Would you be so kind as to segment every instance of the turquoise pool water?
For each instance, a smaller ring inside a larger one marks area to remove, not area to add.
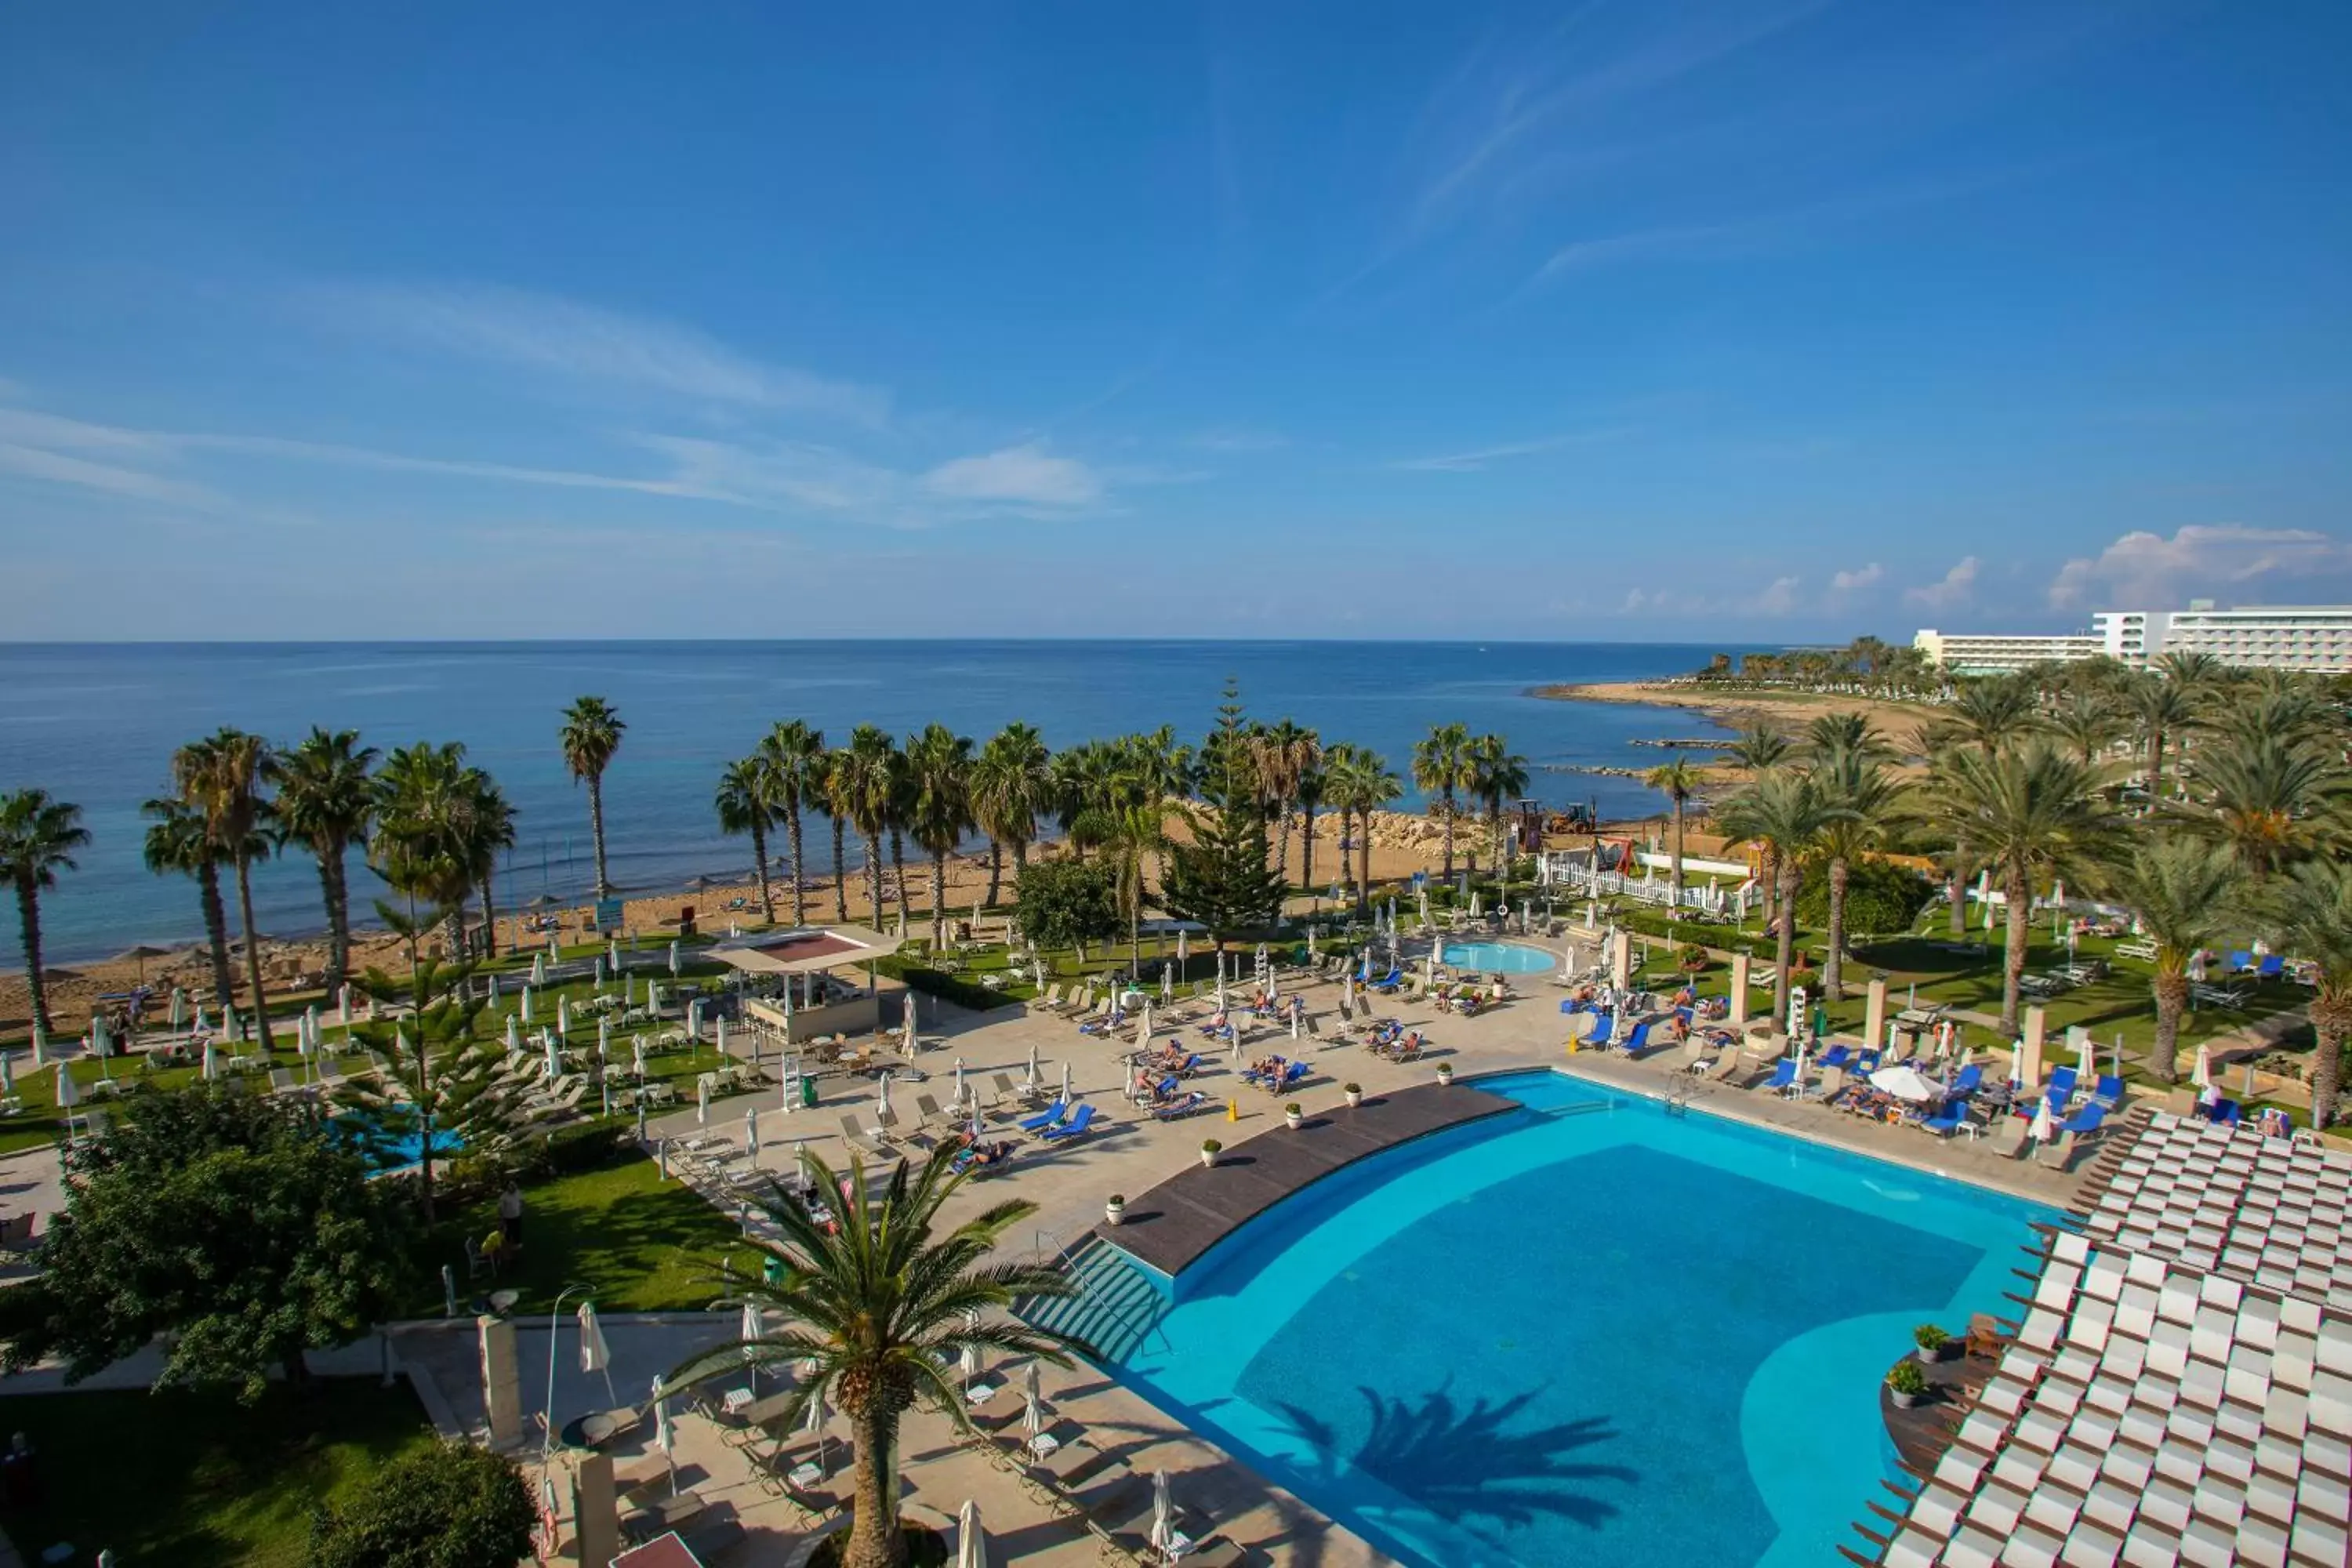
[[[421,1133],[414,1131],[396,1134],[386,1131],[377,1119],[363,1111],[348,1111],[335,1117],[331,1124],[338,1137],[361,1149],[370,1171],[378,1173],[407,1170],[421,1163],[424,1142]],[[464,1146],[462,1137],[451,1131],[436,1130],[432,1137],[433,1151],[436,1159],[460,1152]]]
[[[1489,973],[1545,973],[1556,966],[1556,957],[1544,950],[1518,944],[1489,942],[1447,942],[1441,951],[1441,961],[1453,967]]]
[[[1480,1080],[1528,1109],[1390,1152],[1314,1186],[1237,1233],[1185,1275],[1162,1320],[1116,1369],[1144,1394],[1409,1564],[1813,1565],[1829,1560],[1892,1463],[1876,1387],[1922,1321],[1962,1329],[1970,1311],[2002,1308],[2035,1206],[1695,1112],[1683,1116],[1552,1073]]]

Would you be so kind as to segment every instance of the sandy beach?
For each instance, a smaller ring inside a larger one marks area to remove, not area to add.
[[[1688,682],[1597,682],[1541,687],[1532,694],[1548,700],[1688,708],[1737,730],[1762,722],[1785,731],[1799,728],[1814,718],[1827,713],[1863,712],[1872,719],[1895,745],[1909,750],[1918,749],[1920,726],[1933,712],[1922,705],[1847,696],[1745,691],[1720,693]]]
[[[200,944],[142,964],[126,959],[47,968],[47,999],[57,1036],[84,1034],[100,998],[127,992],[142,981],[163,994],[177,984],[209,1003],[208,959]],[[756,884],[748,882],[637,896],[625,900],[626,927],[645,937],[674,934],[683,911],[691,909],[700,934],[724,933],[731,924],[757,925],[762,919]],[[1440,866],[1443,833],[1436,820],[1417,814],[1377,813],[1372,830],[1372,878],[1381,882]],[[294,980],[322,972],[328,952],[322,935],[264,942],[264,969],[274,996],[301,994]],[[947,864],[946,901],[950,914],[966,913],[987,893],[988,860],[983,854],[954,856]],[[28,1034],[29,997],[22,971],[0,972],[0,1038],[20,1040]],[[909,847],[906,868],[908,933],[926,932],[930,901],[930,863]],[[405,962],[398,941],[379,930],[354,932],[352,967],[399,969]],[[1339,876],[1338,818],[1318,814],[1313,868],[1318,884],[1327,888]],[[500,908],[497,941],[501,952],[524,942],[543,942],[544,932],[530,930],[530,912]],[[830,871],[806,880],[807,920],[819,925],[835,919]],[[864,868],[853,867],[847,874],[848,920],[863,924],[871,915]],[[1483,824],[1463,817],[1456,828],[1457,863],[1485,842]],[[562,941],[578,942],[585,910],[577,905],[545,910],[559,921]],[[791,880],[781,876],[771,881],[779,923],[792,919]],[[1298,880],[1301,837],[1294,820],[1286,863],[1294,883]],[[895,922],[897,905],[886,858],[884,925]],[[1001,900],[1009,905],[1016,867],[1007,853]],[[1063,842],[1033,848],[1032,854],[1058,858],[1072,852]],[[370,893],[355,878],[353,914],[365,910]],[[1171,812],[1170,837],[1183,837],[1183,821]],[[242,961],[232,952],[241,998],[244,994]],[[829,858],[824,845],[813,838],[806,847]],[[192,892],[188,914],[192,926],[198,919]]]

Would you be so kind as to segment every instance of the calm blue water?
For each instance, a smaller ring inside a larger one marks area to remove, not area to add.
[[[425,1141],[420,1133],[411,1132],[396,1138],[386,1138],[379,1130],[379,1121],[365,1113],[353,1111],[334,1119],[331,1124],[339,1137],[362,1146],[371,1170],[380,1172],[406,1170],[420,1163]],[[464,1149],[463,1140],[454,1131],[436,1130],[431,1142],[436,1157],[455,1153]]]
[[[1487,973],[1532,973],[1549,972],[1557,962],[1553,955],[1540,949],[1514,943],[1478,942],[1445,943],[1442,952],[1442,962],[1453,967]]]
[[[1971,1310],[1997,1309],[2038,1210],[2026,1204],[1695,1113],[1684,1119],[1550,1073],[1481,1081],[1536,1108],[1602,1104],[1605,1111],[1557,1118],[1529,1112],[1412,1144],[1319,1184],[1236,1235],[1188,1274],[1164,1327],[1121,1371],[1148,1394],[1408,1563],[1419,1564],[1778,1565],[1828,1562],[1892,1463],[1876,1389],[1921,1321],[1963,1328]]]
[[[980,739],[1016,718],[1036,724],[1054,746],[1170,723],[1194,739],[1211,725],[1223,680],[1234,677],[1254,716],[1296,721],[1381,752],[1402,775],[1413,741],[1440,721],[1503,732],[1531,762],[1642,765],[1658,754],[1627,746],[1632,738],[1708,734],[1713,727],[1691,712],[1534,700],[1526,689],[1550,681],[1633,679],[1692,669],[1713,650],[1674,646],[1146,642],[724,643],[0,646],[0,789],[37,784],[82,805],[97,841],[45,903],[48,956],[64,963],[201,933],[192,883],[151,876],[141,865],[139,802],[165,789],[171,750],[225,723],[290,742],[315,724],[359,730],[376,747],[455,739],[500,780],[520,813],[520,844],[504,879],[507,897],[579,894],[590,876],[584,796],[564,773],[555,742],[561,707],[583,692],[613,700],[630,727],[604,785],[613,877],[633,891],[680,887],[696,875],[746,871],[749,846],[718,835],[709,800],[719,769],[782,718],[805,718],[837,742],[863,720],[903,734],[936,719]],[[265,867],[256,885],[257,917],[265,933],[294,936],[321,928],[315,869],[295,862]],[[1536,793],[1556,803],[1597,798],[1605,813],[1650,811],[1652,794],[1631,781],[1537,772]],[[807,842],[814,870],[829,869],[829,836],[814,822]],[[14,918],[0,921],[0,965],[20,964]],[[354,908],[364,910],[382,885],[355,867]]]

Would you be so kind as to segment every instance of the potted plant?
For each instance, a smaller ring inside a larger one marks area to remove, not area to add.
[[[1223,1146],[1219,1140],[1212,1138],[1203,1140],[1200,1151],[1200,1160],[1202,1166],[1206,1168],[1213,1166]]]
[[[1303,1111],[1299,1102],[1289,1102],[1285,1107],[1286,1120],[1290,1130],[1295,1131],[1299,1130],[1303,1121]]]
[[[1347,1103],[1351,1109],[1360,1106],[1362,1091],[1360,1084],[1349,1082],[1342,1086]]]
[[[1923,1370],[1916,1361],[1907,1358],[1895,1365],[1887,1375],[1885,1381],[1894,1403],[1899,1408],[1912,1408],[1928,1390],[1928,1382]]]
[[[1914,1335],[1917,1349],[1917,1359],[1922,1363],[1934,1363],[1944,1359],[1947,1346],[1950,1343],[1951,1336],[1945,1331],[1934,1323],[1923,1323],[1915,1329]]]
[[[1449,1062],[1441,1062],[1436,1068],[1438,1079],[1441,1085],[1450,1085],[1454,1077],[1453,1065]]]
[[[1125,1202],[1123,1194],[1114,1193],[1108,1198],[1106,1205],[1106,1223],[1114,1226],[1122,1225]]]

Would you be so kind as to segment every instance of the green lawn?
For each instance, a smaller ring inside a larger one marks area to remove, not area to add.
[[[662,1183],[656,1162],[634,1154],[608,1167],[556,1178],[525,1189],[524,1247],[499,1278],[467,1279],[463,1238],[484,1238],[498,1226],[493,1200],[443,1217],[424,1249],[425,1278],[411,1310],[419,1315],[438,1315],[445,1306],[437,1270],[446,1262],[455,1268],[462,1298],[497,1287],[521,1290],[517,1311],[547,1310],[565,1285],[589,1284],[601,1309],[609,1311],[700,1310],[726,1290],[710,1280],[730,1251],[740,1268],[751,1250],[735,1225],[678,1181]]]
[[[324,1380],[299,1394],[276,1386],[253,1408],[189,1393],[93,1392],[0,1396],[0,1420],[8,1433],[24,1432],[36,1448],[41,1502],[6,1516],[6,1529],[26,1563],[37,1563],[53,1542],[71,1542],[74,1563],[89,1563],[110,1547],[121,1564],[179,1568],[298,1568],[313,1510],[320,1502],[354,1496],[383,1461],[436,1440],[420,1406],[404,1382],[387,1391],[373,1378]]]

